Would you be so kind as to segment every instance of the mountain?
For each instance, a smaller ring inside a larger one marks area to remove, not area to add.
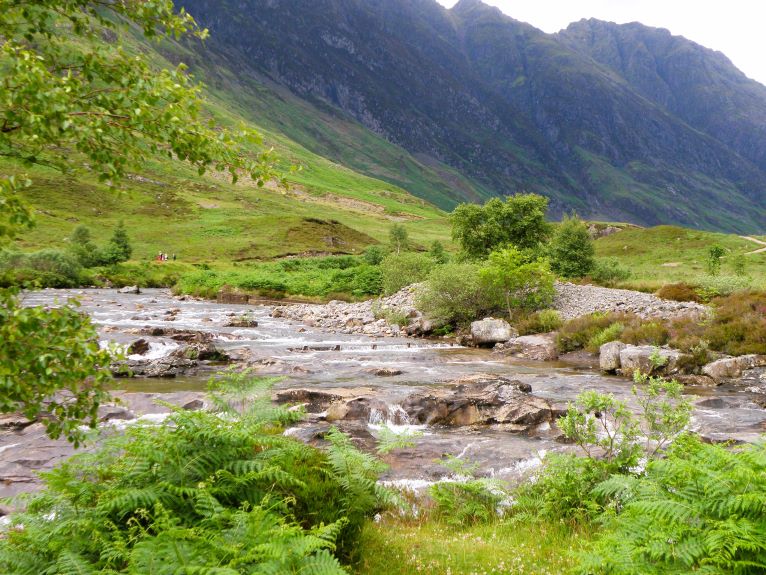
[[[620,26],[591,20],[576,23],[558,34],[548,34],[511,18],[477,0],[462,0],[450,11],[431,0],[184,0],[181,4],[212,32],[206,44],[191,46],[193,70],[258,122],[288,135],[315,154],[403,188],[442,207],[525,190],[549,195],[555,215],[574,209],[585,217],[626,220],[641,224],[673,223],[701,228],[762,233],[766,219],[766,88],[748,79],[723,56],[663,31],[635,24]]]

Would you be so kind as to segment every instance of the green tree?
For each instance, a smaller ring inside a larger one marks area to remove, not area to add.
[[[459,243],[465,256],[474,259],[485,258],[490,252],[503,247],[512,246],[522,249],[534,249],[549,236],[550,225],[544,220],[548,204],[548,198],[534,194],[519,194],[507,197],[505,201],[495,198],[489,200],[482,206],[471,204],[461,204],[451,214],[452,238]]]
[[[717,276],[720,272],[722,258],[726,252],[724,248],[718,245],[714,245],[709,248],[707,264],[708,270],[711,276]]]
[[[382,284],[383,292],[387,295],[393,294],[400,289],[414,283],[423,281],[434,266],[435,262],[425,254],[409,252],[400,254],[393,253],[388,256],[381,262],[380,267],[382,274]]]
[[[375,266],[379,265],[383,260],[385,256],[385,251],[381,247],[376,245],[372,245],[367,247],[364,252],[362,257],[367,264]]]
[[[502,306],[502,299],[497,290],[481,281],[479,274],[480,268],[478,264],[470,262],[450,263],[433,268],[424,284],[416,295],[416,306],[430,319],[439,325],[464,325],[493,311]]]
[[[389,239],[392,251],[393,251],[398,255],[403,251],[407,251],[409,248],[409,242],[408,233],[402,224],[393,224],[390,229],[389,234]]]
[[[485,266],[481,268],[479,273],[482,280],[490,288],[498,290],[502,295],[510,318],[513,318],[515,310],[532,311],[550,306],[553,300],[554,292],[554,278],[547,260],[541,259],[531,259],[517,248],[511,247],[491,253]]]
[[[97,257],[99,263],[105,265],[109,265],[127,261],[129,260],[132,253],[132,248],[129,242],[128,236],[122,221],[120,221],[108,243],[102,250],[99,250]]]
[[[564,218],[553,234],[549,250],[551,267],[554,272],[566,278],[579,278],[589,274],[595,269],[595,253],[592,239],[584,222],[575,215]]]
[[[429,252],[429,256],[435,261],[439,264],[445,264],[450,259],[444,248],[443,244],[439,240],[435,240],[431,245]]]
[[[81,266],[86,267],[91,267],[97,263],[98,255],[96,246],[92,240],[90,229],[83,225],[76,227],[69,239],[69,244],[68,249],[72,255],[77,258]]]
[[[243,172],[260,186],[275,175],[272,150],[261,150],[259,135],[244,131],[236,133],[218,129],[203,118],[201,89],[181,64],[173,70],[156,70],[143,55],[124,50],[118,35],[137,27],[148,38],[189,35],[203,38],[207,35],[184,10],[176,12],[171,0],[102,2],[87,0],[38,0],[34,2],[0,0],[0,155],[19,167],[37,163],[68,172],[84,170],[97,174],[101,181],[114,183],[150,155],[159,154],[191,163],[201,173],[210,168],[228,172],[234,181]],[[0,353],[0,412],[20,411],[31,419],[42,415],[50,434],[62,433],[76,442],[81,436],[80,423],[96,424],[96,408],[104,396],[106,354],[95,349],[96,329],[71,307],[49,310],[19,307],[14,291],[1,292],[0,329],[5,335]],[[12,173],[0,177],[0,239],[11,237],[22,227],[32,225],[32,214],[19,195],[31,182],[24,174]],[[74,394],[73,403],[57,399],[56,391],[63,389]],[[7,337],[17,338],[19,354],[10,355]]]

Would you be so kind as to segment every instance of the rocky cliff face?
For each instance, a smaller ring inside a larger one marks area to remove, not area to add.
[[[213,34],[208,46],[235,73],[278,83],[317,106],[332,106],[425,162],[437,161],[456,168],[478,186],[500,195],[525,190],[549,195],[555,212],[575,209],[584,216],[623,219],[644,224],[669,223],[741,231],[760,231],[766,214],[766,88],[744,77],[725,57],[662,31],[635,25],[623,27],[594,21],[580,22],[553,36],[508,17],[476,0],[463,0],[448,11],[432,0],[185,0],[182,4]]]

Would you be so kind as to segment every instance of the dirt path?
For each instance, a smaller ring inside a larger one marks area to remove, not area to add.
[[[762,253],[766,252],[766,242],[750,236],[740,236],[741,238],[758,244],[764,246],[764,247],[758,249],[747,253],[744,255],[750,255],[755,254]]]

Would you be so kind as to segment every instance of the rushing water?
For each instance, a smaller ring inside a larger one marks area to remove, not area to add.
[[[125,344],[144,336],[151,343],[150,354],[157,357],[171,351],[177,344],[165,338],[136,335],[138,329],[151,326],[204,331],[214,334],[216,346],[236,355],[246,351],[252,359],[275,360],[281,371],[290,373],[276,384],[277,389],[292,387],[345,388],[361,386],[375,389],[377,395],[389,405],[388,416],[373,412],[365,430],[373,435],[383,426],[409,427],[406,415],[395,407],[410,391],[424,385],[434,385],[476,373],[498,374],[531,384],[534,394],[564,404],[586,388],[630,398],[631,383],[621,378],[601,376],[592,366],[555,362],[541,363],[500,357],[487,350],[464,348],[438,340],[420,340],[408,338],[381,338],[327,333],[296,322],[270,317],[272,306],[229,305],[197,300],[179,301],[164,290],[145,290],[141,295],[119,294],[112,290],[47,290],[24,295],[26,305],[55,305],[75,296],[97,325],[103,340]],[[484,472],[501,477],[515,477],[536,465],[545,452],[566,448],[548,437],[534,438],[490,428],[416,428],[421,434],[414,447],[386,457],[391,466],[387,479],[416,485],[442,477],[447,472],[433,461],[448,453],[479,463]],[[753,393],[733,388],[689,389],[690,393],[699,395],[692,425],[697,430],[714,439],[750,440],[766,429],[766,411],[753,402]],[[117,388],[130,391],[164,393],[204,389],[211,372],[169,379],[117,379]],[[24,438],[0,434],[0,472],[9,469],[9,461],[24,449]],[[253,328],[222,327],[233,317],[246,312],[259,323]],[[308,422],[288,432],[308,439],[322,427],[319,422]],[[377,367],[402,370],[401,376],[377,377],[368,371]]]

